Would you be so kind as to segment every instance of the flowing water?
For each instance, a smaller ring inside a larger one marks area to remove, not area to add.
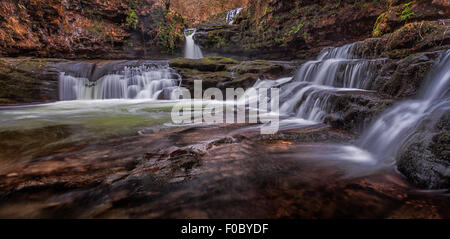
[[[225,20],[229,25],[233,25],[234,23],[235,18],[238,16],[243,9],[244,8],[238,8],[227,12],[226,20]]]
[[[6,161],[30,159],[48,151],[55,151],[59,148],[81,142],[92,142],[113,137],[121,137],[152,132],[171,127],[170,111],[175,102],[160,100],[142,100],[114,99],[112,100],[88,100],[64,101],[41,105],[10,107],[0,107],[0,146],[6,148],[0,152],[0,162]]]
[[[170,127],[170,110],[175,101],[164,101],[176,98],[174,94],[182,80],[180,76],[164,62],[154,63],[129,66],[125,65],[122,69],[109,70],[92,81],[92,76],[84,65],[67,67],[76,71],[60,72],[60,97],[62,102],[40,106],[12,108],[5,108],[0,111],[3,130],[18,130],[25,125],[32,128],[42,128],[53,124],[77,127],[77,131],[71,131],[71,136],[63,142],[72,142],[123,134],[132,134],[156,127]],[[330,104],[327,100],[332,93],[362,91],[365,85],[360,79],[368,80],[373,76],[372,67],[379,60],[365,60],[355,58],[353,54],[357,44],[352,44],[337,48],[324,50],[317,60],[306,63],[299,70],[296,76],[275,81],[259,80],[253,88],[263,88],[280,87],[280,93],[281,111],[283,119],[280,123],[280,129],[284,130],[299,127],[306,127],[322,123]],[[357,153],[362,158],[368,158],[364,153]],[[187,38],[192,40],[195,30]],[[202,102],[207,104],[212,102]]]
[[[79,77],[73,76],[61,71],[59,80],[60,90],[60,100],[85,100],[108,99],[171,99],[171,93],[178,87],[181,82],[181,78],[173,69],[169,68],[168,63],[161,63],[152,65],[126,66],[122,71],[113,72],[104,76],[93,82],[86,77]]]
[[[336,48],[328,48],[323,50],[316,60],[310,61],[303,64],[296,74],[293,79],[280,85],[280,112],[285,115],[319,123],[323,122],[326,116],[331,113],[330,108],[333,102],[329,102],[330,95],[339,94],[365,92],[370,88],[378,66],[383,63],[386,59],[361,59],[356,56],[358,43],[351,44]]]
[[[399,103],[381,115],[364,134],[361,140],[360,146],[368,150],[374,154],[379,158],[390,162],[394,161],[397,153],[408,139],[411,134],[413,134],[421,122],[432,116],[432,118],[439,118],[439,115],[450,109],[450,51],[446,51],[442,56],[440,62],[436,65],[434,70],[429,74],[420,94],[416,99],[408,100]]]
[[[71,126],[80,128],[65,141],[74,141],[140,132],[156,127],[170,127],[170,111],[177,99],[176,91],[182,80],[180,76],[164,62],[132,66],[124,66],[122,70],[107,71],[95,81],[91,81],[91,75],[82,72],[88,71],[82,67],[79,73],[67,72],[60,72],[60,94],[61,102],[43,105],[19,107],[4,107],[0,109],[1,131],[27,130],[57,125]],[[332,94],[362,92],[368,90],[378,65],[386,59],[359,59],[355,54],[359,43],[355,43],[336,48],[325,49],[316,60],[303,64],[294,77],[284,78],[275,81],[263,80],[257,81],[253,88],[263,88],[280,87],[281,130],[314,125],[322,123],[329,112],[332,104],[329,100]],[[440,64],[430,76],[429,84],[418,99],[401,103],[383,114],[364,135],[360,145],[362,149],[368,150],[378,158],[395,153],[401,143],[414,128],[425,116],[448,108],[448,98],[449,58],[448,53],[442,59]],[[212,102],[202,102],[207,105]],[[195,34],[195,29],[190,36]]]
[[[31,174],[30,178],[24,177],[25,185],[33,184],[36,177],[39,185],[51,182],[80,180],[87,185],[98,185],[97,177],[108,183],[99,186],[108,188],[118,182],[121,186],[108,190],[93,188],[86,191],[81,190],[74,196],[73,188],[65,189],[62,194],[48,196],[49,192],[33,192],[33,198],[39,195],[44,199],[28,199],[26,194],[17,201],[11,200],[0,205],[0,215],[16,215],[18,210],[23,215],[37,217],[57,215],[58,209],[87,213],[65,216],[82,217],[108,216],[103,210],[112,211],[110,215],[136,217],[136,212],[142,212],[142,217],[190,217],[203,210],[213,217],[234,217],[239,216],[282,217],[280,208],[287,212],[286,217],[299,215],[329,217],[327,209],[344,217],[360,215],[360,208],[366,217],[385,217],[387,210],[405,200],[402,195],[409,190],[390,167],[380,164],[380,160],[392,156],[426,116],[449,110],[450,50],[446,53],[429,77],[422,93],[417,99],[402,102],[385,112],[364,135],[359,145],[350,143],[355,140],[352,135],[323,125],[324,118],[330,113],[330,95],[345,93],[361,93],[369,90],[377,68],[385,59],[361,59],[355,54],[358,43],[336,48],[325,49],[316,60],[304,63],[295,76],[272,81],[259,79],[253,88],[279,87],[282,119],[280,127],[281,134],[266,138],[257,133],[261,125],[191,125],[186,128],[174,126],[171,122],[171,108],[180,101],[175,95],[182,78],[165,63],[134,65],[107,71],[94,77],[83,64],[70,67],[78,72],[64,71],[60,73],[60,102],[29,106],[0,107],[0,161],[7,175]],[[185,38],[192,40],[185,50],[194,58],[195,52],[193,39],[194,32]],[[75,201],[97,202],[104,206],[74,204]],[[125,194],[129,202],[129,208],[119,208]],[[104,202],[105,198],[118,198],[119,203]],[[356,213],[346,208],[350,205],[359,209]],[[145,186],[137,187],[133,183],[143,181]],[[230,102],[208,102],[201,103],[229,104]],[[17,176],[19,189],[22,185],[21,178]],[[43,173],[43,182],[35,176]],[[130,209],[132,214],[121,214]],[[101,174],[105,168],[112,171]],[[41,208],[45,214],[39,214]]]
[[[185,37],[186,41],[185,48],[185,58],[192,59],[199,59],[203,58],[203,54],[200,48],[196,43],[195,45],[194,37],[196,33],[197,30],[195,29],[186,29],[185,32]]]

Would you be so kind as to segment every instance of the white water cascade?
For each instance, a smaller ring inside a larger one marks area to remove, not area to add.
[[[424,87],[418,98],[401,102],[391,108],[381,115],[363,135],[360,146],[379,156],[379,158],[392,162],[399,150],[408,139],[416,130],[423,121],[429,118],[435,118],[444,112],[450,110],[450,49],[441,56],[440,62],[436,65],[434,70],[429,74]]]
[[[89,81],[89,79],[84,77],[75,77],[62,72],[59,78],[60,100],[83,100],[106,99],[171,99],[173,91],[178,88],[182,78],[172,69],[165,65],[142,65],[135,67],[125,67],[122,71],[105,75],[94,82]]]
[[[238,9],[234,9],[227,12],[226,20],[225,20],[229,25],[233,25],[234,24],[234,20],[236,17],[236,16],[240,14],[240,12],[244,9],[242,8],[236,8]]]
[[[199,59],[203,58],[203,54],[200,48],[196,43],[195,45],[194,37],[195,35],[197,30],[195,29],[186,29],[185,32],[186,45],[185,46],[185,58],[192,59]]]
[[[322,122],[330,110],[332,104],[328,101],[332,94],[340,94],[370,89],[378,65],[386,60],[384,59],[361,59],[356,56],[356,52],[358,47],[358,43],[351,44],[336,48],[328,48],[323,51],[316,60],[307,62],[301,66],[296,75],[291,81],[280,86],[280,102],[283,102],[280,107],[280,112],[288,116],[294,117],[317,122]]]

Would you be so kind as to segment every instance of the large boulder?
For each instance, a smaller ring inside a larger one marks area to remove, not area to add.
[[[450,189],[450,111],[447,111],[444,115],[440,117],[437,123],[430,119],[422,123],[416,132],[408,141],[398,157],[397,163],[399,171],[403,173],[412,183],[423,188],[434,189]]]

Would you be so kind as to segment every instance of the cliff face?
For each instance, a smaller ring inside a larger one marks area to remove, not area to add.
[[[71,1],[65,0],[5,0],[0,2],[0,54],[6,56],[29,55],[43,57],[88,58],[133,58],[154,56],[166,52],[173,52],[183,41],[184,20],[181,16],[169,8],[168,0],[76,0]]]
[[[280,59],[300,59],[309,58],[317,54],[323,48],[329,46],[337,46],[392,32],[408,23],[426,20],[435,20],[446,18],[450,15],[448,1],[411,0],[407,1],[397,0],[326,0],[314,1],[310,0],[298,1],[266,0],[251,0],[248,6],[236,20],[237,25],[232,27],[228,26],[219,27],[212,25],[203,28],[198,38],[199,43],[208,51],[220,54],[228,53],[243,54],[249,57]]]
[[[304,59],[316,55],[323,47],[341,45],[375,36],[380,36],[394,31],[407,23],[448,18],[450,6],[448,0],[313,0],[291,1],[273,0],[69,0],[2,0],[0,4],[0,56],[25,56],[70,58],[99,58],[110,59],[163,58],[167,56],[181,55],[184,42],[183,31],[185,27],[198,26],[202,29],[197,36],[197,40],[206,53],[257,58],[284,59]],[[239,7],[245,8],[237,18],[234,26],[226,25],[223,20],[227,11]]]
[[[208,20],[212,16],[223,13],[224,12],[233,9],[246,7],[251,0],[171,0],[170,3],[171,8],[180,13],[186,20],[190,25],[195,25]]]

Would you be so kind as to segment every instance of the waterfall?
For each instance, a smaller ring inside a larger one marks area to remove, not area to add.
[[[234,24],[234,20],[239,13],[244,9],[242,8],[236,8],[238,9],[231,10],[227,12],[226,20],[225,20],[229,25],[233,25]]]
[[[355,43],[336,48],[325,48],[315,60],[307,62],[301,66],[292,80],[280,86],[280,102],[283,102],[280,107],[280,112],[288,116],[306,119],[311,121],[322,122],[329,112],[331,103],[329,101],[330,95],[342,92],[359,91],[370,89],[372,83],[378,66],[386,60],[384,59],[362,59],[358,58],[356,53],[360,43]]]
[[[450,109],[450,49],[443,56],[432,72],[427,77],[426,84],[417,99],[408,100],[401,102],[389,109],[379,117],[367,131],[363,135],[360,144],[360,146],[377,155],[382,159],[387,160],[393,160],[400,149],[421,123],[432,115],[436,118],[436,114],[440,114]]]
[[[319,85],[325,85],[343,88],[349,88],[366,89],[370,88],[370,84],[375,77],[376,67],[386,59],[378,59],[370,60],[357,58],[354,54],[358,46],[358,42],[341,47],[332,49],[325,49],[319,56],[317,60],[308,62],[303,65],[298,72],[296,78],[302,81],[307,81]]]
[[[186,29],[185,32],[186,45],[185,46],[185,58],[192,59],[199,59],[203,58],[203,55],[201,50],[199,46],[195,44],[194,37],[196,33],[196,29]]]
[[[167,91],[172,91],[178,87],[181,81],[181,77],[172,69],[165,65],[148,66],[148,64],[134,67],[127,66],[121,71],[104,75],[95,82],[89,81],[89,79],[84,77],[75,77],[63,72],[60,73],[59,82],[60,96],[60,100],[79,100],[102,99],[170,99],[170,93],[167,95]]]

